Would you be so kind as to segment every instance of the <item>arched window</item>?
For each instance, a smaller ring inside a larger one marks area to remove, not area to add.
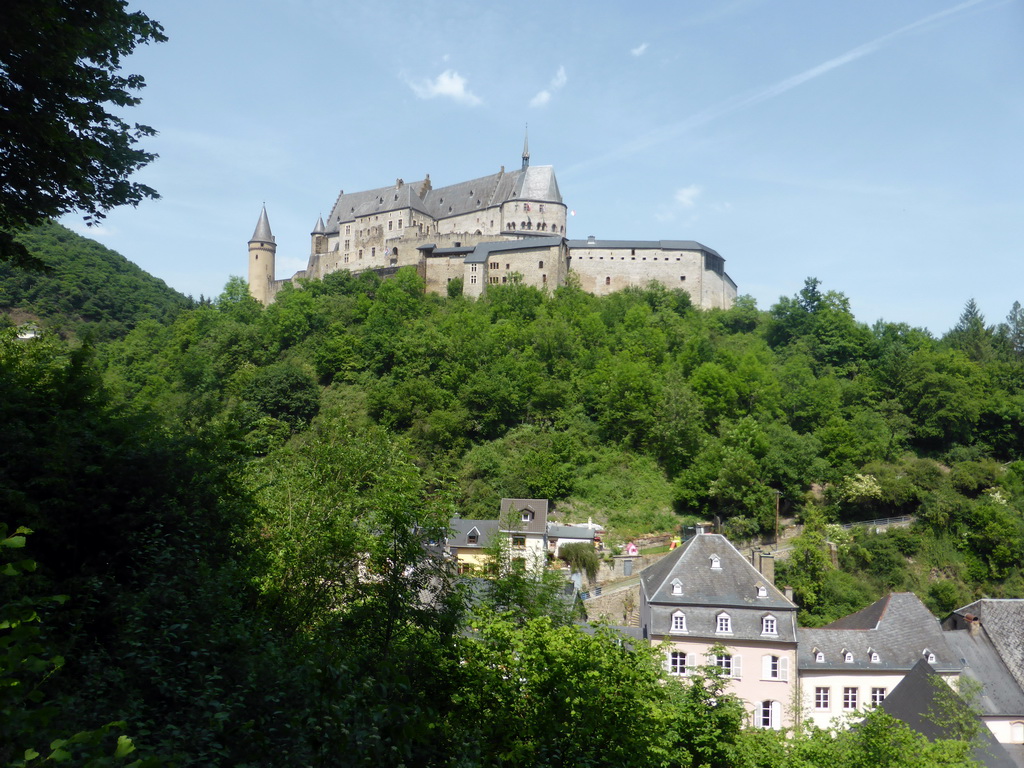
[[[762,634],[771,635],[778,635],[777,621],[774,616],[769,615],[762,617]]]
[[[671,632],[675,633],[678,632],[687,632],[685,612],[677,611],[672,614]]]
[[[1015,743],[1024,743],[1024,721],[1019,721],[1011,723],[1011,741]]]

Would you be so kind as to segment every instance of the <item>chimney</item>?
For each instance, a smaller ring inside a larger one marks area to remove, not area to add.
[[[589,245],[593,245],[596,244],[596,239],[594,235],[589,235],[587,241]]]
[[[774,585],[775,571],[774,554],[759,552],[759,560],[758,569],[767,581]]]
[[[981,626],[980,618],[975,616],[972,614],[965,614],[964,619],[967,625],[968,632],[971,637],[977,637],[980,632]]]
[[[788,585],[784,587],[784,594],[787,600],[793,602],[793,588]]]

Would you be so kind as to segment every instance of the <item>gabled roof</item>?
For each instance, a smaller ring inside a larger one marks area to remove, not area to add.
[[[549,503],[547,499],[502,498],[500,509],[500,518],[503,522],[508,518],[511,525],[510,530],[532,533],[545,534],[547,529],[547,520]],[[523,522],[521,512],[528,511],[533,512],[532,519],[528,522]],[[513,515],[509,514],[513,509],[517,514]]]
[[[893,593],[862,610],[820,628],[799,628],[798,633],[799,642],[798,665],[801,670],[910,670],[924,655],[925,650],[935,655],[934,667],[943,671],[958,671],[962,665],[949,646],[936,618],[913,593]],[[869,657],[872,650],[879,654],[879,662],[872,663]],[[853,662],[845,662],[842,655],[848,650],[853,656]],[[815,651],[824,653],[824,662],[815,661]]]
[[[1015,768],[1016,764],[1006,750],[957,693],[936,675],[934,669],[921,659],[885,698],[880,705],[883,710],[930,740],[963,738],[965,734],[957,731],[955,724],[969,720],[976,721],[977,743],[972,752],[973,759],[987,768]]]
[[[980,689],[975,703],[980,706],[983,714],[1024,717],[1024,693],[1009,671],[986,631],[981,626],[981,631],[958,630],[946,631],[945,636],[954,656],[958,658],[964,666],[961,675],[978,682]]]
[[[962,616],[970,614],[980,618],[982,626],[1008,669],[1020,687],[1024,689],[1024,599],[980,599],[953,612]]]
[[[755,608],[776,611],[795,611],[796,605],[789,600],[767,579],[723,536],[716,534],[701,534],[691,538],[659,561],[642,572],[641,584],[648,603],[676,605]],[[682,595],[672,595],[671,581],[678,578],[684,586]],[[757,598],[758,585],[766,587],[767,596]],[[720,568],[711,568],[712,556],[718,556]]]
[[[595,537],[595,529],[584,526],[579,526],[565,525],[554,523],[548,523],[547,529],[547,533],[549,537],[564,539],[586,540],[593,541]]]
[[[492,537],[500,528],[497,520],[453,518],[449,524],[454,534],[448,538],[447,544],[454,547],[467,548],[477,547],[482,549],[489,545]],[[469,534],[475,529],[478,533],[478,540],[475,544],[468,541]]]

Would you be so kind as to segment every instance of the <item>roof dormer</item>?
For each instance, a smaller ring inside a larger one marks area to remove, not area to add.
[[[467,544],[478,544],[479,542],[480,533],[478,528],[474,526],[467,534]]]
[[[713,554],[709,557],[711,569],[716,570],[721,570],[721,558],[717,554]]]
[[[768,595],[767,589],[765,585],[759,583],[756,587],[756,594],[757,598],[766,598]]]
[[[683,586],[681,581],[677,578],[672,580],[671,585],[671,593],[674,595],[683,595]]]

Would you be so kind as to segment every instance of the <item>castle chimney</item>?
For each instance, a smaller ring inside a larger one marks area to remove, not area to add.
[[[758,569],[767,581],[774,585],[775,571],[775,561],[774,554],[759,552],[759,560]]]
[[[793,588],[788,585],[784,587],[784,594],[787,600],[793,602]]]
[[[970,637],[977,637],[980,632],[981,626],[980,618],[968,613],[964,618]]]

